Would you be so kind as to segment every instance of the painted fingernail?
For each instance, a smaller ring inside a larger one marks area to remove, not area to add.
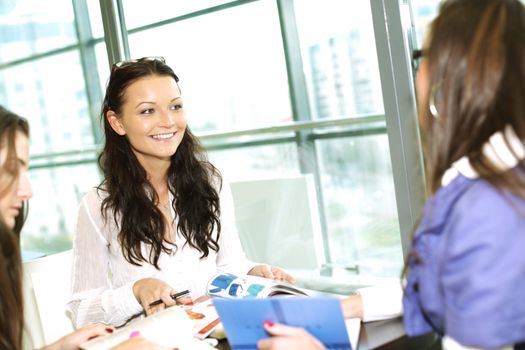
[[[132,338],[140,335],[140,332],[138,331],[132,331],[130,334],[130,338]]]
[[[274,325],[274,323],[270,321],[266,321],[265,320],[264,325],[268,327],[273,327]]]
[[[109,333],[113,333],[114,329],[110,327],[106,327],[105,330]]]

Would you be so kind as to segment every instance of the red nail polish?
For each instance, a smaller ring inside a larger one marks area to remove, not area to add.
[[[114,330],[112,329],[114,328],[106,327],[105,330],[109,333],[113,333]]]
[[[270,321],[266,321],[265,320],[264,325],[268,327],[273,327],[274,325],[274,323]]]

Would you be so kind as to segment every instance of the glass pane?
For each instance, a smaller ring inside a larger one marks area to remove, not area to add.
[[[0,100],[7,101],[7,107],[19,114],[28,118],[32,130],[30,143],[32,154],[66,151],[79,149],[93,144],[93,137],[83,74],[78,51],[72,51],[67,53],[52,56],[32,62],[11,67],[0,71]]]
[[[368,114],[383,114],[384,111],[370,5],[368,1],[326,0],[318,1],[294,1],[303,62],[304,72],[307,82],[311,109],[314,119],[352,117]]]
[[[96,163],[82,165],[35,169],[31,169],[29,174],[34,196],[30,201],[28,217],[21,236],[22,250],[49,253],[59,252],[71,248],[72,237],[75,229],[78,206],[83,195],[99,183],[100,179]]]
[[[74,18],[74,14],[71,0],[51,0],[47,1],[33,0],[21,0],[17,1],[0,1],[0,47],[0,63],[4,63],[73,44],[77,41]]]
[[[131,35],[129,40],[132,57],[137,57],[157,55],[165,57],[168,63],[176,72],[179,77],[189,123],[194,132],[255,127],[259,125],[269,125],[291,120],[291,111],[285,62],[275,1],[258,1],[204,16],[190,19]]]
[[[390,161],[388,140],[386,135],[377,135],[316,141],[320,166],[325,212],[328,229],[330,255],[334,269],[354,270],[362,275],[392,277],[399,277],[403,262],[394,186]]]
[[[428,27],[431,22],[436,16],[438,12],[441,0],[418,0],[416,1],[412,0],[410,3],[416,35],[416,43],[418,48],[420,48],[424,45],[425,36],[428,30]]]
[[[108,60],[107,49],[105,43],[100,43],[95,45],[95,52],[97,64],[98,73],[100,78],[100,86],[102,99],[104,98],[107,82],[109,78],[110,74],[110,68]],[[102,101],[100,101],[100,105],[96,107],[97,113],[101,111],[102,107],[101,108]]]
[[[209,152],[210,161],[219,169],[227,181],[233,181],[251,179],[256,179],[271,178],[277,176],[295,175],[300,173],[298,166],[297,150],[295,145],[290,143],[285,144],[265,145],[222,150],[214,150]]]
[[[128,29],[131,29],[152,23],[172,18],[214,6],[230,2],[226,0],[201,0],[197,1],[191,0],[179,0],[175,1],[157,0],[151,0],[147,2],[132,0],[124,0],[122,1],[124,9],[126,25]]]
[[[87,6],[89,14],[89,19],[91,28],[92,36],[95,38],[100,38],[104,36],[104,31],[101,12],[100,7],[100,1],[87,1]]]

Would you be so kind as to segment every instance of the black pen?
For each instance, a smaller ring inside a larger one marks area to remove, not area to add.
[[[175,300],[180,297],[184,296],[190,293],[190,291],[189,290],[185,290],[183,291],[182,291],[172,295],[171,296],[172,299]],[[163,303],[164,302],[160,299],[149,304],[149,307],[155,306]]]

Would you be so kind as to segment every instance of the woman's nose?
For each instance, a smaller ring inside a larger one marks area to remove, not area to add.
[[[27,200],[31,198],[33,194],[32,195],[32,190],[27,173],[24,173],[20,175],[20,176],[18,184],[18,188],[17,195],[25,200]]]
[[[170,111],[165,111],[161,116],[161,126],[169,128],[173,127],[175,124],[175,116],[170,113]]]

